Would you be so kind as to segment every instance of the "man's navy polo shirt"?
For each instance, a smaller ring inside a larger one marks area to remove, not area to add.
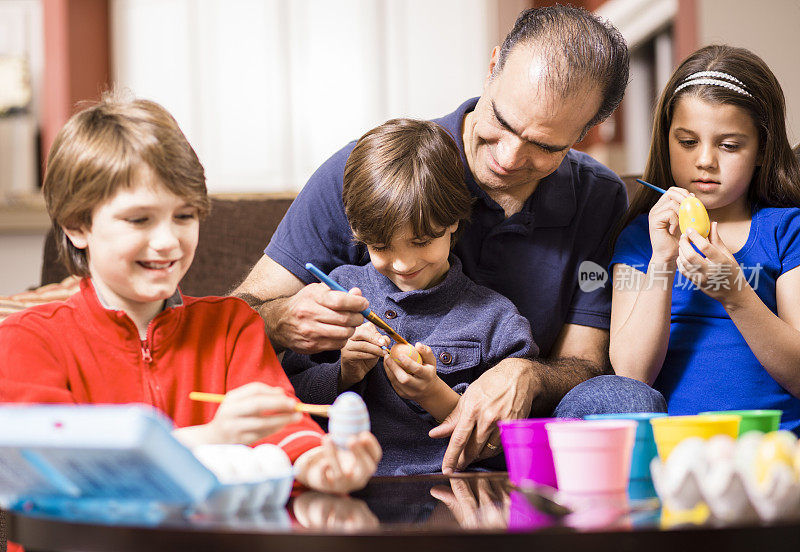
[[[547,357],[564,323],[608,329],[610,319],[610,284],[584,293],[579,286],[579,267],[583,261],[592,261],[601,267],[607,267],[611,253],[609,241],[612,230],[626,208],[627,199],[623,183],[612,171],[585,154],[571,149],[556,171],[542,180],[519,212],[506,219],[503,209],[477,185],[467,165],[461,131],[464,115],[475,108],[478,98],[473,98],[460,106],[455,112],[435,121],[451,133],[459,146],[467,185],[475,199],[470,224],[466,227],[454,249],[462,263],[464,273],[475,281],[508,297],[530,322],[534,338],[542,356]],[[344,165],[356,142],[351,142],[331,157],[313,174],[288,211],[265,250],[267,255],[307,283],[316,282],[315,277],[304,269],[305,263],[311,262],[327,272],[342,264],[366,264],[369,259],[365,247],[355,242],[345,215],[342,199]]]

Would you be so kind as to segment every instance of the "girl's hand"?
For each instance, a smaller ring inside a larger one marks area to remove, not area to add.
[[[278,431],[286,425],[300,420],[302,415],[294,410],[297,400],[286,395],[283,389],[270,386],[261,382],[253,382],[227,392],[214,417],[205,427],[206,437],[204,441],[209,443],[232,444],[250,444]]]
[[[362,432],[349,440],[347,449],[338,449],[327,435],[323,437],[322,445],[308,451],[299,457],[295,463],[295,471],[297,480],[308,488],[324,492],[342,494],[363,488],[374,473],[382,454],[381,448],[376,438],[370,432]]]
[[[422,365],[403,354],[393,359],[387,352],[384,356],[384,368],[390,382],[397,393],[402,397],[413,401],[420,402],[440,385],[446,385],[438,376],[436,369],[436,358],[430,347],[421,343],[416,343],[415,348],[419,353],[422,359]]]
[[[673,186],[666,191],[650,211],[648,217],[649,231],[653,253],[652,259],[657,265],[674,263],[678,256],[680,231],[679,224],[679,207],[681,202],[691,194],[686,189]]]
[[[357,327],[354,333],[341,350],[341,365],[339,377],[339,390],[344,391],[362,380],[375,365],[384,352],[381,346],[388,346],[389,338],[380,334],[375,326],[367,321]]]
[[[708,241],[694,229],[689,229],[687,233],[680,238],[680,251],[677,262],[679,271],[709,296],[724,304],[749,285],[743,276],[739,265],[718,234],[717,223],[713,221]],[[693,248],[692,243],[706,257],[704,258]]]

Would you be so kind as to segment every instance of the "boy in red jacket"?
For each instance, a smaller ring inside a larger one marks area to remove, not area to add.
[[[175,436],[189,447],[205,443],[274,443],[281,447],[293,461],[298,482],[325,492],[347,492],[363,487],[374,472],[382,451],[375,438],[366,431],[350,442],[347,449],[337,451],[314,421],[292,410],[297,399],[263,330],[263,320],[241,300],[229,297],[192,298],[181,295],[177,285],[192,262],[198,239],[199,221],[209,210],[203,166],[170,113],[151,101],[118,99],[111,94],[96,105],[73,116],[59,132],[50,151],[43,189],[62,259],[71,273],[84,277],[80,292],[63,302],[40,305],[10,316],[0,327],[0,401],[43,403],[146,403],[158,407],[176,423]],[[221,405],[189,401],[192,390],[227,394]]]

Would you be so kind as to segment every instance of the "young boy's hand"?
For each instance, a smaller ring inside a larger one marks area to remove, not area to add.
[[[415,347],[422,359],[422,364],[416,362],[406,355],[389,356],[389,353],[384,353],[384,368],[390,382],[395,390],[401,397],[419,402],[440,384],[445,385],[438,376],[436,369],[436,358],[430,347],[418,342]]]
[[[329,436],[323,437],[322,445],[306,452],[297,459],[294,465],[297,480],[305,486],[318,491],[342,494],[363,488],[374,473],[382,455],[381,448],[376,438],[370,432],[362,432],[349,440],[347,449],[337,449]]]
[[[388,353],[384,355],[384,368],[390,382],[397,393],[402,397],[417,402],[437,420],[442,421],[447,417],[458,402],[459,395],[448,386],[438,375],[436,369],[436,358],[430,347],[421,343],[416,343],[415,348],[419,353],[422,359],[422,364],[416,362],[406,355],[400,355],[395,358],[391,357]]]
[[[253,382],[227,392],[224,400],[220,405],[212,421],[206,424],[206,442],[214,443],[250,444],[276,432],[289,423],[298,422],[302,415],[294,410],[297,400],[286,395],[282,389],[259,382]]]
[[[378,332],[377,328],[370,322],[365,322],[357,327],[354,333],[341,350],[341,367],[339,377],[339,392],[344,391],[362,380],[366,375],[376,364],[378,359],[383,356],[384,351],[380,346],[388,346],[390,339]]]

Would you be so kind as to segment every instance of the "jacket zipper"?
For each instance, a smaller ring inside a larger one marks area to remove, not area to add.
[[[142,340],[141,343],[142,360],[148,365],[152,362],[152,358],[151,354],[150,347],[147,340]]]

